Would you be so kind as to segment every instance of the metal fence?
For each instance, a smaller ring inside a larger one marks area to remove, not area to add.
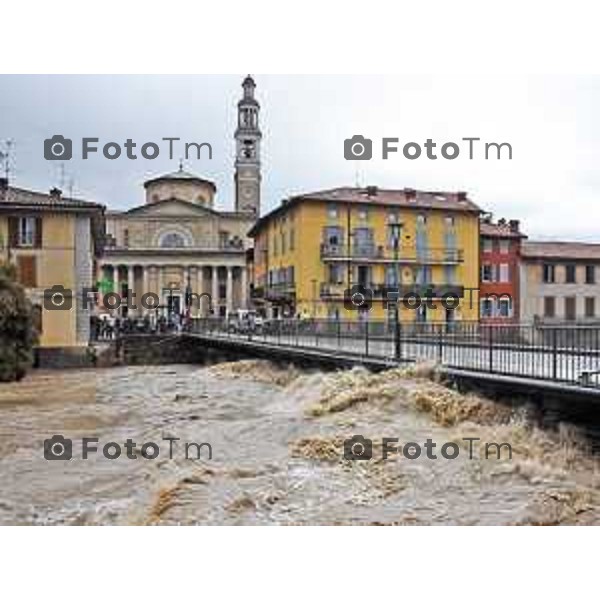
[[[199,334],[245,340],[257,343],[317,349],[328,352],[350,354],[396,361],[431,361],[449,367],[506,375],[542,379],[600,388],[600,326],[541,326],[534,324],[483,324],[479,322],[416,322],[406,323],[380,320],[290,319],[277,319],[258,324],[212,318],[194,320],[189,326],[191,331]]]

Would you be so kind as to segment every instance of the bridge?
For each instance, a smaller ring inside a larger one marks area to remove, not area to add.
[[[203,347],[244,355],[333,367],[350,367],[359,365],[378,370],[424,361],[434,362],[442,374],[462,385],[472,385],[512,394],[582,397],[600,401],[600,327],[586,327],[574,325],[539,326],[534,324],[488,325],[473,322],[396,324],[382,321],[307,320],[285,319],[270,322],[260,327],[252,327],[222,319],[211,318],[194,321],[181,336],[198,341]]]

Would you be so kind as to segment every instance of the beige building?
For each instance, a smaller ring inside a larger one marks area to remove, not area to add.
[[[572,321],[588,322],[600,320],[600,244],[594,244],[570,242],[523,242],[521,249],[520,274],[520,296],[521,320],[526,322],[537,321],[551,322]]]
[[[254,96],[255,84],[253,78],[247,75],[242,84],[243,96],[238,105],[238,120],[236,132],[235,181],[235,205],[233,211],[216,211],[214,205],[216,187],[214,183],[186,171],[180,166],[178,171],[145,181],[145,204],[126,211],[109,211],[106,218],[107,242],[99,267],[98,277],[104,282],[112,282],[112,289],[122,295],[128,289],[136,295],[132,302],[136,309],[120,308],[120,314],[135,316],[155,313],[142,305],[143,294],[155,294],[159,298],[163,313],[189,314],[194,317],[209,315],[209,302],[206,296],[197,301],[202,294],[211,296],[213,314],[223,316],[248,305],[248,285],[246,254],[252,242],[246,235],[260,213],[260,145],[262,136],[259,127],[259,104]],[[189,292],[195,294],[191,307],[187,306],[186,297]]]
[[[47,193],[36,192],[8,185],[4,177],[0,181],[0,262],[7,262],[15,266],[18,280],[25,288],[34,308],[34,316],[39,334],[38,358],[41,366],[75,364],[84,358],[89,339],[90,309],[83,306],[82,291],[93,286],[94,263],[103,237],[103,205],[64,197],[59,189],[54,189]]]

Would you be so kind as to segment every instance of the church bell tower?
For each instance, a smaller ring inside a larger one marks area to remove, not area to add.
[[[259,126],[259,117],[260,105],[254,96],[256,85],[252,77],[248,75],[242,83],[243,97],[238,104],[238,125],[235,133],[236,147],[235,177],[236,197],[235,205],[236,211],[255,214],[258,218],[260,212],[260,188],[261,182],[260,159],[260,143],[262,135]]]

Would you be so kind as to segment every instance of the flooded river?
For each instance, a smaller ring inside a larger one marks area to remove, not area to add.
[[[417,372],[394,370],[374,375],[361,370],[334,373],[306,372],[280,368],[264,361],[244,361],[207,367],[184,365],[35,373],[22,382],[0,386],[0,524],[341,524],[600,524],[600,464],[571,426],[562,425],[554,432],[539,429],[528,420],[527,410],[455,393]],[[397,446],[413,441],[423,446],[428,438],[435,442],[438,459],[393,454],[382,460],[382,438],[398,438]],[[58,433],[73,440],[72,460],[44,460],[44,439]],[[343,458],[344,440],[356,434],[373,440],[373,459],[348,461]],[[492,455],[485,460],[479,444],[470,460],[466,438],[512,445],[512,457]],[[98,437],[97,452],[82,460],[82,437]],[[138,449],[145,442],[159,443],[160,453],[156,459],[143,458]],[[115,441],[124,449],[120,457],[111,461],[102,454],[102,446]],[[182,447],[185,442],[211,444],[212,460],[206,446],[200,447],[200,461],[193,446],[187,459]],[[445,460],[439,451],[445,443],[459,446],[459,457]],[[125,455],[125,442],[130,437],[137,445],[132,460]],[[169,458],[169,443],[162,438],[179,438]]]

